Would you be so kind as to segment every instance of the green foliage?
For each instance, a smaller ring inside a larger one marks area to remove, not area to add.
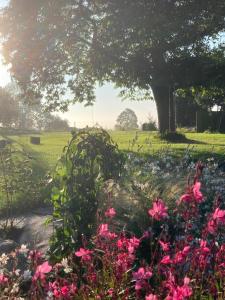
[[[207,0],[199,2],[187,0],[171,1],[160,0],[138,1],[117,0],[97,1],[67,1],[32,1],[28,0],[18,1],[11,0],[8,7],[3,10],[0,21],[3,44],[3,53],[6,63],[10,64],[13,75],[19,83],[24,92],[24,96],[31,101],[41,97],[50,111],[59,108],[64,111],[70,102],[84,102],[88,104],[93,103],[96,97],[94,93],[96,82],[110,81],[123,90],[121,95],[125,96],[126,92],[131,96],[141,89],[144,97],[152,98],[149,92],[152,88],[156,100],[159,117],[159,128],[161,132],[169,129],[169,103],[172,96],[170,92],[179,87],[186,87],[206,80],[210,81],[223,73],[224,64],[219,55],[224,51],[216,52],[211,46],[214,41],[214,48],[219,48],[221,43],[217,38],[224,29],[225,4],[223,0]],[[161,114],[164,108],[165,114]]]
[[[142,126],[142,131],[156,131],[157,129],[156,122],[154,121],[150,121],[146,123],[143,123]]]
[[[96,221],[96,217],[98,206],[98,194],[103,182],[111,178],[115,179],[119,177],[123,168],[124,158],[123,154],[118,150],[117,146],[112,141],[108,133],[102,129],[92,128],[89,128],[73,132],[73,136],[67,147],[65,147],[64,152],[57,166],[54,178],[55,186],[52,191],[52,202],[54,207],[53,220],[59,222],[53,237],[50,251],[55,258],[59,257],[63,254],[69,253],[74,246],[82,244],[82,234],[89,238],[95,227]]]
[[[11,228],[15,225],[16,217],[26,209],[29,208],[39,201],[41,192],[41,187],[43,187],[43,181],[40,185],[40,181],[35,181],[34,183],[33,176],[32,161],[28,155],[24,151],[15,148],[11,143],[1,143],[0,146],[0,216],[5,219],[1,224],[1,226],[5,232]]]
[[[44,128],[47,131],[68,131],[69,129],[69,125],[67,120],[65,119],[60,118],[59,116],[55,116],[50,114],[48,120],[46,120],[46,123]]]

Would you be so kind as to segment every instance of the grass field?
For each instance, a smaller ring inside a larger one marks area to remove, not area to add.
[[[193,154],[195,156],[200,158],[213,155],[223,156],[225,153],[225,134],[197,133],[186,133],[187,143],[173,143],[173,144],[160,140],[154,133],[146,132],[131,132],[111,131],[110,134],[121,150],[128,150],[138,152],[145,154],[151,154],[155,155],[164,149],[171,150],[174,155],[179,156],[188,148]],[[46,169],[53,169],[62,152],[63,149],[67,144],[71,136],[71,133],[61,132],[52,132],[50,133],[45,133],[41,134],[41,145],[35,145],[29,143],[29,135],[13,136],[12,139],[24,147],[34,157],[45,165]]]

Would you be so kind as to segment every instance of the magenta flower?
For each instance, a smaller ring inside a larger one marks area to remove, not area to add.
[[[170,244],[168,243],[162,242],[164,241],[159,241],[160,245],[162,248],[162,250],[166,252],[169,251],[170,247]]]
[[[164,265],[172,263],[172,261],[169,255],[165,255],[167,256],[164,256],[160,262],[162,264],[166,264]]]
[[[66,298],[70,295],[69,294],[70,291],[68,286],[63,286],[61,289],[62,296]]]
[[[157,199],[153,204],[153,208],[148,210],[148,214],[153,218],[159,221],[163,219],[164,218],[168,217],[168,213],[167,212],[168,208],[166,207],[164,203],[161,199]]]
[[[110,208],[105,212],[105,216],[111,218],[115,217],[116,213],[115,209],[114,208]]]
[[[82,257],[80,258],[84,261],[90,261],[91,259],[91,254],[94,252],[87,249],[81,248],[80,249],[80,250],[75,252],[75,255],[78,257]]]

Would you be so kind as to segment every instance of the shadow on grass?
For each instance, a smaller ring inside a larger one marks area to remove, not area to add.
[[[208,143],[201,141],[197,140],[189,139],[183,134],[178,132],[167,132],[169,133],[159,134],[158,134],[153,137],[159,141],[163,141],[168,143],[179,144],[200,144],[205,145]]]

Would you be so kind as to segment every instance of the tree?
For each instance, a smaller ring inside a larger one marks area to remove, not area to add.
[[[48,131],[65,131],[69,130],[69,125],[67,120],[64,120],[62,119],[58,116],[51,115],[49,118],[49,120],[44,129]]]
[[[130,109],[126,108],[123,112],[121,112],[116,121],[115,129],[120,130],[133,130],[138,129],[138,123],[137,125],[138,120],[136,115],[134,111]]]
[[[18,105],[14,98],[3,88],[0,88],[0,124],[5,127],[16,127],[18,122],[18,118],[19,110]]]
[[[27,0],[11,0],[8,7],[4,9],[0,25],[3,41],[3,53],[6,63],[11,64],[11,74],[19,83],[28,98],[43,97],[49,109],[53,110],[57,108],[65,110],[68,104],[68,97],[71,102],[81,101],[91,104],[95,98],[94,91],[96,80],[100,82],[111,81],[131,94],[137,90],[144,90],[147,96],[152,88],[157,107],[159,128],[160,132],[175,131],[175,120],[173,94],[176,89],[191,86],[215,75],[215,66],[214,57],[210,56],[212,50],[209,41],[213,42],[220,32],[224,30],[225,20],[225,0],[219,0],[137,0],[133,1],[125,0],[66,0],[62,1],[48,0],[43,1]],[[214,47],[219,47],[219,40]]]

